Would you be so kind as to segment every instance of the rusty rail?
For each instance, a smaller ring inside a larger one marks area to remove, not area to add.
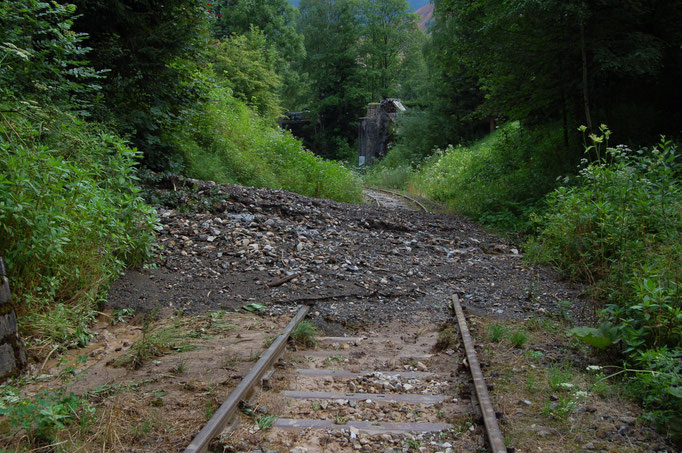
[[[506,449],[502,435],[498,425],[495,412],[493,408],[484,378],[482,374],[472,339],[470,335],[462,309],[457,295],[453,295],[452,298],[453,305],[457,318],[460,331],[465,348],[470,371],[474,382],[475,390],[483,418],[488,440],[492,453],[506,453]]]
[[[367,193],[364,193],[364,195],[372,199],[377,205],[377,207],[383,207],[380,201],[375,197]]]
[[[370,189],[376,191],[385,193],[404,198],[410,201],[418,206],[425,212],[429,212],[428,210],[422,203],[415,199],[407,195],[405,195],[401,193],[379,188],[374,188]]]
[[[185,453],[191,453],[206,452],[211,440],[218,436],[237,412],[240,401],[245,400],[255,385],[274,363],[283,351],[287,341],[292,331],[301,320],[305,317],[309,310],[309,306],[302,306],[284,330],[275,340],[249,372],[242,380],[199,433],[185,450]]]

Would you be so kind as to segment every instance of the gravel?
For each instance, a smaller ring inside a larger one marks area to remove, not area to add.
[[[312,315],[331,332],[370,321],[383,324],[397,317],[411,317],[418,312],[429,312],[434,320],[448,317],[450,295],[458,293],[464,307],[474,313],[499,318],[524,319],[542,312],[557,311],[557,301],[571,300],[570,316],[579,316],[583,305],[579,298],[580,288],[563,282],[549,269],[524,264],[520,246],[490,234],[468,220],[457,216],[343,203],[300,196],[286,191],[248,188],[187,179],[184,184],[194,187],[183,196],[198,200],[215,199],[209,210],[188,213],[175,209],[160,209],[161,228],[157,238],[158,249],[154,263],[149,269],[130,271],[114,284],[109,295],[109,303],[113,308],[132,307],[139,311],[148,312],[158,307],[162,315],[179,312],[191,313],[238,308],[257,301],[280,311],[298,304],[313,305]]]

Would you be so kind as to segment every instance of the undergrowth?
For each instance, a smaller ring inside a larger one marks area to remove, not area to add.
[[[444,150],[439,150],[422,163],[409,184],[411,190],[443,203],[454,211],[500,230],[515,231],[529,231],[533,225],[529,219],[531,213],[541,209],[544,195],[556,186],[556,179],[566,168],[566,153],[557,130],[528,130],[515,123],[508,123],[491,136],[470,146],[450,146]]]
[[[136,165],[140,154],[98,124],[88,124],[70,114],[47,109],[20,108],[18,112],[4,114],[0,126],[0,250],[6,259],[13,296],[20,313],[19,322],[24,335],[40,337],[42,343],[66,346],[87,344],[90,337],[89,328],[99,295],[124,267],[141,265],[150,255],[157,220],[153,212],[141,199],[136,184]]]
[[[317,327],[308,321],[302,321],[298,323],[291,333],[291,338],[298,344],[307,347],[315,347],[317,343],[316,335],[319,333]]]
[[[214,90],[211,102],[206,103],[205,108],[191,116],[184,129],[173,138],[186,165],[185,172],[190,177],[222,183],[234,183],[243,185],[288,190],[308,196],[327,198],[355,203],[361,200],[361,187],[358,177],[340,163],[323,159],[304,149],[300,141],[256,115],[251,109],[224,90]]]
[[[6,390],[3,400],[0,404],[0,415],[6,416],[11,428],[22,429],[27,437],[30,445],[37,446],[43,446],[56,442],[58,434],[64,431],[70,425],[79,424],[81,431],[85,429],[94,415],[95,409],[87,400],[71,393],[66,393],[62,390],[42,390],[33,397],[23,399],[15,395],[8,401],[6,397],[13,395]]]
[[[500,129],[468,146],[461,145],[438,149],[429,157],[423,158],[401,143],[391,150],[383,160],[369,168],[364,174],[365,185],[404,190],[441,202],[450,209],[500,231],[529,232],[535,225],[530,219],[532,213],[541,211],[544,207],[544,195],[557,186],[557,176],[563,174],[570,167],[571,159],[561,140],[560,130],[552,127],[534,130],[522,127],[517,121],[503,125]]]
[[[591,345],[616,351],[622,359],[623,368],[614,374],[626,376],[629,394],[640,400],[647,411],[645,417],[655,422],[679,441],[682,437],[682,303],[680,296],[680,276],[682,272],[682,191],[679,181],[681,166],[675,144],[664,139],[655,147],[633,150],[626,146],[608,147],[609,130],[603,125],[600,135],[591,135],[587,151],[597,158],[590,164],[585,160],[575,185],[561,187],[548,196],[548,211],[536,219],[540,229],[537,237],[528,244],[530,258],[536,262],[549,264],[564,270],[567,275],[590,283],[600,326],[573,329],[571,333]]]
[[[571,155],[567,154],[557,129],[527,130],[516,123],[509,123],[485,139],[469,146],[451,146],[434,154],[419,164],[410,159],[411,154],[399,146],[382,162],[369,169],[365,177],[365,183],[412,191],[442,202],[455,211],[503,231],[535,232],[536,236],[527,243],[528,258],[537,263],[548,264],[563,270],[567,276],[590,284],[596,327],[584,326],[571,329],[569,333],[592,346],[607,350],[608,366],[615,367],[605,378],[618,376],[625,380],[625,393],[640,401],[646,412],[643,417],[653,422],[678,442],[682,439],[682,305],[680,293],[680,276],[682,272],[682,191],[679,180],[682,168],[675,143],[664,139],[653,148],[632,149],[623,145],[613,148],[608,146],[610,131],[603,125],[600,133],[590,135],[578,176],[559,176],[573,173]],[[494,325],[489,332],[492,341],[500,341],[510,333]],[[520,347],[525,343],[525,334],[516,333],[513,343]]]

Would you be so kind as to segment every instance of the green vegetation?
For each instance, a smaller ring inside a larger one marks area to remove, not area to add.
[[[366,184],[400,189],[440,201],[445,206],[497,230],[528,235],[528,259],[560,268],[567,277],[589,283],[594,307],[593,325],[573,327],[568,334],[604,352],[597,356],[616,367],[611,377],[623,378],[628,393],[643,404],[647,418],[658,424],[668,435],[681,439],[682,389],[682,303],[680,298],[681,228],[680,165],[675,138],[680,138],[680,92],[673,87],[682,69],[682,29],[675,24],[682,15],[671,3],[626,5],[612,0],[596,3],[583,2],[485,1],[436,0],[435,22],[423,50],[425,68],[413,72],[411,111],[397,124],[398,139],[385,159],[365,173]],[[498,326],[490,326],[491,341],[499,341],[508,334]],[[569,304],[557,302],[563,323],[569,324]],[[570,413],[571,401],[560,401],[558,412]],[[642,146],[656,142],[659,133],[669,136],[654,147]],[[614,140],[633,144],[609,147]],[[599,124],[608,120],[615,133]]]
[[[675,147],[670,141],[662,140],[656,147],[634,151],[624,146],[609,148],[607,144],[610,132],[602,127],[602,135],[593,135],[587,151],[597,153],[597,160],[584,166],[573,186],[559,188],[548,197],[548,211],[537,220],[541,226],[538,236],[529,242],[531,259],[559,267],[572,277],[592,283],[594,300],[604,304],[600,312],[600,324],[597,328],[585,327],[573,329],[571,333],[589,344],[603,349],[613,345],[623,358],[628,376],[630,392],[643,401],[645,407],[651,411],[648,416],[665,426],[678,436],[682,409],[682,367],[679,360],[682,355],[682,306],[680,302],[680,277],[682,270],[682,251],[679,240],[682,229],[682,189],[679,183],[680,162]]]
[[[525,331],[521,330],[516,330],[510,334],[509,339],[512,345],[517,348],[521,348],[527,343],[528,339],[528,335]]]
[[[257,29],[252,29],[247,34],[230,37],[218,43],[215,53],[215,59],[214,70],[216,74],[225,77],[225,83],[236,98],[253,108],[260,115],[271,122],[275,121],[280,115],[280,101],[277,93],[281,86],[281,81],[267,53],[267,43],[264,33]]]
[[[566,155],[559,131],[550,126],[542,129],[528,130],[515,121],[504,125],[500,129],[468,146],[449,146],[422,160],[410,152],[407,144],[399,143],[381,162],[369,169],[365,175],[365,183],[369,185],[404,190],[438,201],[453,210],[498,230],[529,232],[535,227],[530,215],[544,209],[544,196],[558,185],[557,178],[570,171],[572,162]]]
[[[116,325],[120,323],[126,323],[129,319],[133,317],[134,313],[134,308],[125,308],[121,309],[113,310],[110,321],[111,325]]]
[[[138,166],[143,164],[151,182],[177,172],[200,179],[290,190],[306,195],[355,202],[361,199],[360,179],[341,163],[323,160],[319,155],[353,162],[358,122],[368,103],[398,95],[409,108],[392,133],[397,137],[387,158],[364,174],[367,184],[409,191],[435,200],[496,230],[530,235],[526,248],[530,260],[560,268],[566,276],[590,284],[595,316],[592,325],[574,327],[568,334],[601,350],[599,357],[619,367],[602,379],[624,378],[628,393],[641,401],[650,420],[680,439],[682,404],[682,308],[680,296],[682,201],[676,139],[680,137],[682,93],[678,88],[682,66],[682,10],[673,2],[563,1],[435,0],[435,18],[428,34],[419,30],[405,0],[301,0],[298,11],[285,0],[200,3],[190,0],[114,0],[107,2],[73,0],[73,4],[27,0],[0,0],[0,250],[7,262],[21,330],[43,355],[89,342],[97,307],[108,285],[125,268],[143,265],[151,256],[157,219],[140,197]],[[151,331],[147,324],[142,341],[134,347],[131,362],[136,366],[175,344],[172,331]],[[310,121],[301,127],[306,144],[276,126],[275,121],[284,109],[302,110]],[[491,324],[489,338],[523,347],[529,335]],[[315,345],[312,325],[297,333],[302,344]],[[52,428],[25,427],[45,440],[53,434]],[[71,407],[63,395],[39,404]],[[573,401],[566,397],[554,411],[570,413]],[[570,321],[567,301],[559,301],[564,325]],[[214,200],[209,196],[189,208],[206,208]],[[132,313],[114,313],[112,323],[125,321]],[[595,125],[608,121],[615,133]],[[632,146],[608,147],[616,139]],[[443,333],[442,343],[452,344],[451,334]],[[650,149],[661,133],[668,137]]]
[[[260,415],[254,419],[257,426],[261,431],[266,430],[272,427],[272,425],[274,422],[276,417],[273,415]]]
[[[105,4],[77,1],[72,4],[46,3],[33,0],[0,1],[0,179],[0,249],[7,262],[13,293],[19,309],[21,331],[48,350],[87,344],[91,337],[90,328],[102,294],[125,267],[141,266],[151,255],[156,225],[154,211],[141,200],[137,176],[140,161],[150,168],[218,181],[292,190],[303,194],[349,201],[360,201],[360,181],[340,164],[323,160],[304,150],[300,142],[275,126],[274,119],[279,115],[282,87],[277,71],[287,65],[282,55],[302,55],[302,39],[290,22],[267,27],[276,14],[261,18],[260,28],[248,26],[239,33],[222,34],[216,12],[189,0],[174,0],[159,7],[154,2],[121,0]],[[287,47],[284,38],[275,43],[263,33],[273,29],[286,30],[299,41]],[[222,25],[229,19],[243,24],[244,17],[226,15]],[[125,319],[118,313],[112,322]]]
[[[451,208],[485,224],[501,229],[527,231],[531,225],[529,217],[543,202],[544,195],[556,186],[556,179],[566,168],[559,157],[564,151],[559,137],[550,130],[530,132],[520,127],[518,123],[509,123],[484,140],[478,142],[469,148],[461,146],[451,147],[437,152],[420,166],[419,170],[408,183],[413,189],[445,204]]]
[[[570,370],[566,368],[556,364],[555,364],[547,371],[547,381],[550,389],[561,392],[566,392],[570,390],[573,386],[571,382],[572,374]]]
[[[82,35],[71,31],[74,7],[26,1],[0,3],[4,41],[0,50],[0,91],[3,101],[0,124],[0,249],[6,258],[13,292],[20,316],[19,323],[25,334],[35,337],[35,341],[60,347],[87,344],[91,336],[89,327],[99,295],[124,267],[140,265],[150,255],[156,221],[152,210],[143,204],[136,186],[135,165],[141,155],[103,125],[83,121],[98,90],[93,80],[98,75],[83,59]]]
[[[103,72],[103,78],[99,79],[98,102],[91,110],[90,117],[110,125],[142,152],[146,165],[158,170],[169,168],[173,160],[174,145],[168,133],[183,125],[186,113],[203,102],[205,86],[196,78],[198,68],[208,65],[208,45],[213,16],[202,3],[191,0],[167,0],[161,4],[152,0],[114,0],[107,2],[94,2],[87,0],[73,0],[75,11],[73,28],[87,38],[86,43],[91,50],[87,55],[95,68]]]
[[[357,162],[355,147],[358,121],[363,115],[368,103],[380,101],[385,97],[400,95],[409,74],[419,67],[423,34],[417,27],[416,19],[409,11],[407,0],[335,0],[331,1],[301,0],[299,5],[300,15],[299,28],[303,34],[306,53],[299,63],[300,72],[306,74],[308,81],[303,104],[309,109],[316,120],[306,132],[306,144],[319,155],[347,161]]]
[[[291,337],[296,343],[306,347],[314,347],[317,345],[317,341],[316,336],[318,332],[317,327],[310,322],[304,320],[299,323],[291,332]]]
[[[68,426],[76,423],[80,424],[81,430],[86,427],[95,410],[86,400],[76,396],[72,393],[66,394],[60,390],[41,390],[32,398],[14,401],[4,404],[0,408],[0,414],[8,418],[10,427],[24,429],[31,445],[40,446],[48,445],[58,440],[57,435]]]
[[[221,16],[214,22],[214,35],[221,40],[229,36],[248,35],[255,32],[262,32],[266,39],[262,46],[264,61],[275,73],[281,82],[276,92],[283,106],[288,110],[301,109],[308,92],[306,72],[299,71],[297,66],[306,53],[303,36],[298,29],[299,11],[287,0],[241,0],[237,2],[230,0],[220,0],[212,4],[214,11]],[[247,98],[247,103],[251,100]]]
[[[303,149],[300,142],[287,133],[271,127],[241,102],[222,91],[214,90],[214,102],[207,102],[204,109],[191,116],[176,138],[177,149],[186,164],[186,174],[192,177],[224,183],[237,183],[246,185],[284,189],[315,197],[325,197],[351,202],[361,200],[361,186],[358,178],[341,164],[324,160]]]
[[[508,329],[501,324],[497,323],[491,323],[488,327],[488,335],[491,341],[496,343],[500,342],[503,338],[507,336],[509,332]]]
[[[114,362],[115,365],[121,367],[129,367],[133,369],[138,369],[152,358],[159,357],[170,352],[182,352],[197,349],[191,343],[191,339],[199,337],[196,333],[191,331],[179,318],[152,328],[153,318],[157,315],[153,312],[145,317],[142,328],[142,337],[133,344],[131,348]]]

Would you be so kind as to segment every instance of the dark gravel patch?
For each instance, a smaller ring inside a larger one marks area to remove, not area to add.
[[[210,198],[210,211],[186,213],[173,209],[159,210],[163,227],[157,242],[160,247],[155,260],[156,268],[129,272],[112,286],[108,302],[114,308],[129,307],[146,312],[158,307],[164,312],[182,311],[187,313],[236,308],[255,302],[271,305],[311,304],[320,318],[340,326],[351,327],[369,322],[385,323],[396,317],[411,317],[426,310],[439,320],[449,317],[449,301],[452,294],[458,294],[464,306],[477,314],[503,318],[522,319],[558,310],[557,301],[572,300],[571,315],[578,316],[584,307],[578,296],[581,288],[562,281],[550,269],[525,265],[516,245],[490,234],[462,217],[364,205],[355,205],[305,197],[283,191],[249,188],[189,180],[184,184],[194,186],[187,196],[204,201]],[[273,287],[290,274],[296,274],[296,278]],[[209,203],[193,203],[204,207]]]

